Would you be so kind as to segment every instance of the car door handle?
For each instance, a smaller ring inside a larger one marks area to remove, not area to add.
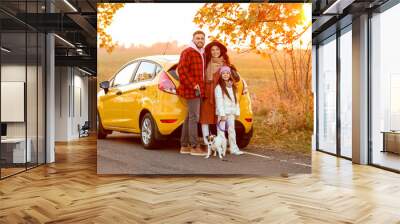
[[[139,90],[145,90],[147,88],[144,86],[140,86]]]
[[[116,95],[122,95],[122,91],[118,91],[117,90]]]

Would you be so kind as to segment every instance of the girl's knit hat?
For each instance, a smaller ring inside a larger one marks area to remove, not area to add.
[[[231,74],[231,70],[229,66],[222,66],[220,69],[220,74],[222,74],[226,72],[227,72]]]

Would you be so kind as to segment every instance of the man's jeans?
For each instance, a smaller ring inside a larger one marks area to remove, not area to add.
[[[181,141],[181,146],[196,146],[197,144],[198,130],[198,126],[200,110],[200,98],[196,98],[192,99],[188,99],[186,100],[188,108],[188,115],[187,115],[183,124],[182,130]]]

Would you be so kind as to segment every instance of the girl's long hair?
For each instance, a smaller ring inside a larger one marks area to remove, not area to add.
[[[223,79],[221,74],[218,80],[218,83],[220,86],[224,95],[225,95],[231,100],[232,100],[227,90],[226,83]],[[232,75],[230,75],[229,81],[231,81],[232,85],[232,87],[234,98],[235,103],[237,103],[237,96],[236,98],[237,89],[234,79],[233,80]]]

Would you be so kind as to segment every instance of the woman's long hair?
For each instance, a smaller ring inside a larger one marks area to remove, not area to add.
[[[224,62],[227,66],[231,66],[230,59],[229,61],[229,56],[228,56],[226,51],[222,49],[221,48],[221,47],[215,44],[216,45],[212,45],[215,46],[219,47],[220,51],[220,57],[222,56],[223,60],[224,58]],[[213,47],[210,47],[205,50],[206,62],[206,68],[210,62],[212,57],[211,52],[211,48]]]
[[[228,55],[227,54],[227,48],[221,43],[217,41],[214,41],[210,43],[209,46],[206,46],[205,51],[205,59],[206,69],[212,58],[211,52],[211,48],[214,46],[217,46],[220,50],[220,58],[221,56],[224,60],[224,63],[225,65],[230,67],[232,71],[231,76],[234,80],[236,82],[237,82],[241,79],[240,78],[238,75],[236,67],[232,64],[231,63]],[[234,77],[233,74],[236,74]]]
[[[222,78],[222,74],[221,74],[218,80],[218,83],[220,86],[224,95],[225,95],[231,100],[232,100],[229,94],[227,89],[225,80]],[[237,103],[236,92],[237,94],[237,88],[234,79],[233,80],[232,75],[230,75],[229,81],[231,81],[232,85],[232,87],[234,98],[235,103]]]

